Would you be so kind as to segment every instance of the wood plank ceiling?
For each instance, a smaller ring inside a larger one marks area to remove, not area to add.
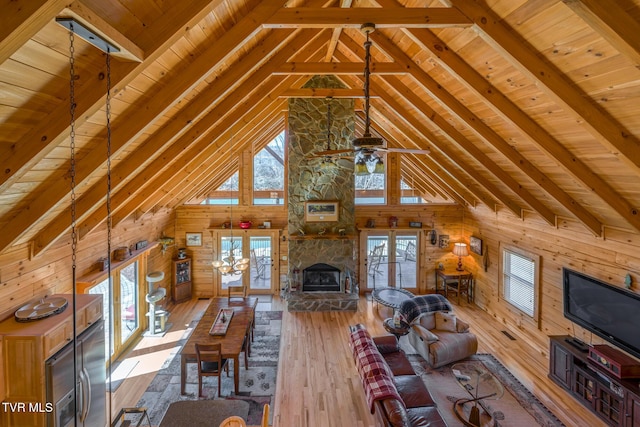
[[[71,15],[107,38],[122,51],[111,55],[109,74],[104,53],[74,36],[75,135],[77,215],[81,239],[106,220],[106,80],[111,82],[111,176],[113,225],[127,217],[199,199],[239,164],[231,155],[254,144],[265,144],[284,128],[287,96],[361,96],[364,53],[361,23],[374,22],[378,28],[372,35],[372,126],[393,147],[430,148],[430,155],[402,155],[402,174],[422,191],[472,208],[480,203],[528,221],[540,218],[551,227],[560,227],[564,218],[579,221],[590,234],[601,237],[606,226],[640,231],[640,0],[576,0],[308,1],[196,0],[178,2],[155,0],[2,0],[0,51],[0,250],[32,243],[36,255],[68,232],[70,197],[70,33],[54,19]],[[300,88],[314,74],[335,74],[351,89],[310,92]],[[357,132],[362,133],[363,114],[359,111]]]

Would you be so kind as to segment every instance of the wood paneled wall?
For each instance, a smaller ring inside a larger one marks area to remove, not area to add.
[[[548,336],[562,334],[574,335],[588,343],[603,343],[601,339],[567,320],[563,317],[562,268],[567,267],[624,288],[625,275],[630,274],[633,280],[632,290],[639,293],[640,266],[640,234],[621,229],[605,228],[604,238],[597,238],[590,234],[579,223],[561,219],[557,228],[551,227],[534,217],[528,217],[523,221],[504,211],[494,213],[482,206],[465,212],[464,227],[465,238],[472,235],[481,238],[488,253],[488,267],[485,273],[481,257],[473,254],[465,259],[465,266],[473,272],[476,278],[476,304],[488,312],[511,332],[528,341],[543,353],[548,355]],[[511,306],[499,298],[499,273],[501,246],[507,244],[540,256],[540,293],[539,297],[540,317],[537,325]]]
[[[22,245],[11,248],[0,255],[0,320],[10,317],[18,307],[34,299],[57,293],[72,293],[72,285],[71,246],[70,237],[66,237],[43,253],[32,258],[29,245]],[[163,233],[170,236],[174,235],[174,211],[166,210],[143,216],[137,219],[129,218],[112,230],[112,249],[122,246],[129,246],[140,240],[156,241]],[[78,279],[96,269],[98,259],[107,255],[107,238],[106,225],[88,235],[78,243],[76,269]],[[147,267],[151,271],[158,270],[166,272],[167,279],[163,283],[170,284],[171,258],[168,250],[164,256],[159,247],[150,250]]]
[[[369,219],[373,219],[379,228],[387,227],[389,216],[396,216],[399,220],[399,227],[407,227],[410,221],[418,221],[423,223],[424,234],[422,238],[421,257],[422,279],[419,284],[419,292],[426,292],[436,286],[433,271],[434,266],[441,262],[452,267],[458,260],[451,252],[452,246],[448,249],[441,249],[428,243],[426,233],[435,227],[438,234],[449,234],[451,243],[463,240],[462,220],[464,216],[461,205],[438,205],[363,206],[355,207],[356,227],[363,228]],[[210,205],[185,205],[176,209],[176,226],[175,230],[176,248],[185,246],[185,232],[203,232],[203,245],[199,247],[189,247],[187,252],[193,259],[193,295],[197,297],[210,297],[216,295],[210,263],[213,257],[212,238],[209,229],[219,227],[229,219],[229,207]],[[253,228],[268,220],[271,221],[271,229],[282,229],[279,250],[281,255],[286,255],[288,251],[287,212],[284,206],[239,206],[233,205],[233,221],[236,225],[241,219],[253,221]],[[288,262],[280,259],[279,264],[280,274],[286,274],[288,270]]]

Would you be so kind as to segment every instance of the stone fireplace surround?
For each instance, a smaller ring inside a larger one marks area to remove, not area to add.
[[[340,233],[355,237],[354,187],[353,160],[338,160],[330,168],[321,168],[321,159],[309,158],[310,154],[326,149],[327,141],[327,109],[331,102],[331,149],[349,149],[354,136],[355,124],[354,99],[290,98],[288,108],[288,190],[289,278],[294,270],[302,271],[315,264],[327,264],[339,270],[340,290],[344,289],[345,272],[349,270],[352,280],[356,279],[356,237],[336,238]],[[356,310],[358,296],[335,291],[325,292],[299,292],[291,292],[287,297],[289,311]],[[306,201],[337,201],[339,205],[338,222],[305,222],[304,209]],[[315,76],[305,84],[304,88],[342,88],[346,87],[334,76]]]

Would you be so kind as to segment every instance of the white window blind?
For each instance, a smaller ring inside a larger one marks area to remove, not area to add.
[[[505,249],[503,253],[503,297],[510,303],[530,316],[534,317],[535,297],[535,261],[530,258]]]

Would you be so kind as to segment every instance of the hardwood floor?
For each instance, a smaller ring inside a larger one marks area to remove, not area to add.
[[[283,310],[283,325],[275,403],[272,407],[273,425],[277,427],[339,427],[348,426],[363,427],[374,426],[374,419],[366,406],[364,393],[348,345],[348,326],[357,323],[366,324],[372,335],[385,333],[381,321],[392,314],[389,309],[361,298],[358,312],[289,313],[280,299],[275,295],[271,303],[258,303],[258,310]],[[504,326],[475,306],[464,303],[454,308],[458,316],[470,323],[479,340],[479,352],[492,353],[555,414],[568,426],[606,426],[600,420],[547,378],[548,366],[548,353],[537,351],[521,339],[512,340],[502,333]],[[113,397],[111,405],[113,415],[123,406],[134,406],[178,340],[193,317],[207,307],[208,300],[194,300],[175,306],[171,311],[172,329],[163,338],[145,338],[126,356],[140,361]]]

